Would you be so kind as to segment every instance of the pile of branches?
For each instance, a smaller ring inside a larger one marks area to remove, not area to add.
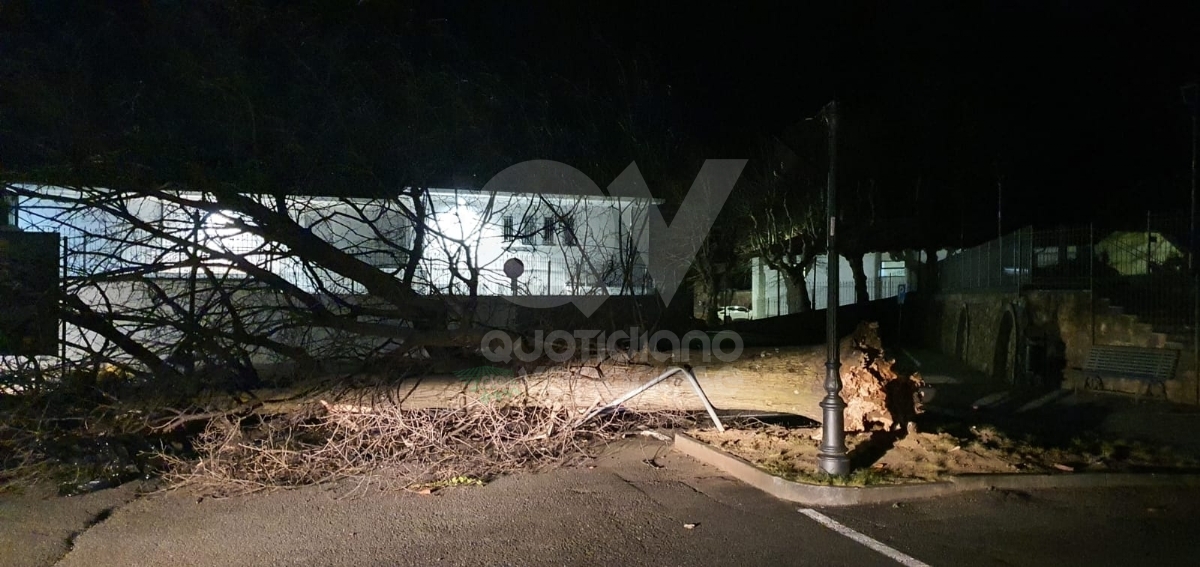
[[[261,490],[330,483],[348,479],[395,490],[465,478],[486,481],[504,474],[562,466],[587,457],[588,446],[598,440],[615,439],[637,429],[674,424],[686,419],[682,414],[669,412],[645,414],[616,413],[581,423],[579,414],[563,408],[477,402],[460,408],[405,409],[392,405],[362,406],[322,402],[301,412],[267,419],[253,417],[213,419],[193,443],[199,459],[185,460],[164,456],[169,465],[166,477],[175,487],[187,487],[217,495],[242,494]]]

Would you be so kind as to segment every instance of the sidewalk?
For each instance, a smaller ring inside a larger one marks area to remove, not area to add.
[[[1092,432],[1116,439],[1144,441],[1160,446],[1170,446],[1200,455],[1200,408],[1168,402],[1164,400],[1090,391],[1061,391],[1057,397],[1037,408],[1021,411],[1024,406],[1049,392],[1018,391],[1009,383],[984,375],[952,357],[930,349],[912,348],[892,348],[898,365],[903,370],[920,372],[923,378],[937,389],[935,398],[928,406],[930,413],[970,418],[971,420],[990,421],[1045,431],[1057,430],[1060,438]],[[972,404],[988,398],[1003,400],[988,408],[974,409]]]
[[[888,347],[888,354],[895,359],[898,370],[905,372],[919,372],[922,379],[936,389],[936,396],[928,405],[933,410],[968,410],[973,402],[990,394],[1010,390],[1012,386],[1004,382],[993,378],[971,368],[961,361],[932,349],[905,347]]]

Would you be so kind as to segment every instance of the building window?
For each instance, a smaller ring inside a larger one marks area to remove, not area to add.
[[[578,246],[578,242],[575,230],[575,219],[571,216],[566,216],[562,218],[562,243],[567,246]]]
[[[520,234],[521,243],[528,246],[532,246],[536,245],[536,240],[539,231],[536,228],[536,220],[528,217],[522,219]]]
[[[555,221],[553,217],[544,217],[543,222],[542,236],[543,238],[543,244],[548,245],[553,245],[555,240]]]
[[[880,277],[902,277],[906,275],[906,264],[902,261],[882,261],[880,264]]]
[[[505,216],[503,219],[503,240],[506,242],[510,242],[514,241],[516,237],[516,233],[514,219],[512,216]]]

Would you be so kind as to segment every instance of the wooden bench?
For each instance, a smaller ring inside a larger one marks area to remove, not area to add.
[[[1084,387],[1088,389],[1093,383],[1103,390],[1103,378],[1120,378],[1142,381],[1147,383],[1146,393],[1150,393],[1154,385],[1159,385],[1166,397],[1166,381],[1174,378],[1176,366],[1179,356],[1179,350],[1126,346],[1093,346],[1089,352],[1082,370],[1084,374]]]

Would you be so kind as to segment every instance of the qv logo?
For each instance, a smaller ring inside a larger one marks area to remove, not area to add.
[[[669,303],[679,288],[691,263],[729,196],[746,163],[747,159],[712,159],[705,162],[669,225],[656,207],[650,206],[645,213],[648,233],[651,237],[649,249],[639,248],[637,252],[664,303]],[[564,163],[547,160],[532,160],[513,165],[494,176],[482,189],[486,192],[512,192],[547,195],[610,198],[616,197],[638,199],[653,203],[653,197],[636,163],[632,163],[608,185],[607,194],[594,181],[577,169]],[[505,296],[510,302],[527,307],[546,308],[572,303],[586,316],[591,316],[607,298],[607,292],[601,287],[601,292],[593,295],[551,296]]]

